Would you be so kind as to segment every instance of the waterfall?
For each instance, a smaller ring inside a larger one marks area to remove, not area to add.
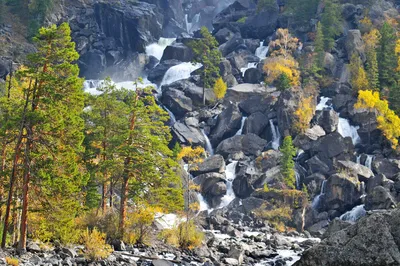
[[[170,126],[173,126],[176,122],[177,121],[175,116],[166,106],[162,105],[163,109],[169,114],[170,118]]]
[[[357,131],[359,128],[358,126],[354,126],[350,125],[350,123],[348,119],[343,118],[339,117],[338,130],[337,128],[338,133],[342,135],[344,137],[351,137],[354,145],[358,144],[361,140]],[[320,101],[316,107],[316,110],[322,110],[325,108],[332,108],[332,106],[327,104],[329,100],[330,102],[331,98],[327,97],[322,97],[321,96]]]
[[[330,99],[331,101],[331,98],[322,96],[320,99],[320,101],[316,107],[316,110],[323,110],[325,108],[332,108],[330,107],[332,106],[327,104]]]
[[[297,172],[299,171],[295,171],[295,175],[296,183],[295,185],[297,189],[301,189],[300,186],[300,173]]]
[[[354,145],[358,144],[361,140],[359,135],[357,131],[359,128],[358,126],[354,126],[350,125],[349,120],[340,117],[339,120],[338,129],[338,133],[342,135],[344,137],[351,137],[352,141]]]
[[[241,122],[241,127],[240,128],[235,135],[242,135],[244,125],[245,121],[247,118],[248,117],[243,116]]]
[[[326,186],[326,182],[328,181],[324,180],[322,183],[321,187],[320,194],[318,195],[313,199],[312,206],[313,209],[316,209],[320,207],[319,204],[320,206],[320,200],[321,196],[325,195]]]
[[[201,212],[207,210],[209,212],[213,209],[210,209],[208,204],[205,200],[201,193],[197,193],[197,197],[199,202],[199,212]]]
[[[160,38],[158,42],[157,43],[153,43],[147,46],[146,46],[145,50],[147,55],[156,57],[159,61],[162,58],[165,48],[173,43],[176,39],[174,38]]]
[[[247,67],[243,68],[240,69],[241,73],[242,73],[242,77],[244,77],[246,70],[250,69],[251,68],[256,68],[258,63],[254,63],[254,62],[252,63],[248,63]]]
[[[198,63],[199,64],[193,64],[189,62],[185,62],[180,64],[179,64],[168,69],[164,76],[160,86],[167,85],[179,80],[187,79],[189,78],[191,73],[196,70],[200,68],[202,65]]]
[[[362,217],[366,215],[366,212],[364,208],[364,203],[363,205],[359,205],[355,207],[350,211],[347,212],[340,216],[340,219],[344,221],[355,222]]]
[[[150,82],[147,78],[143,78],[142,82],[144,83],[140,84],[140,83],[136,85],[135,86],[134,81],[126,81],[120,82],[114,83],[116,82],[110,81],[113,86],[114,84],[117,89],[121,89],[123,88],[129,90],[135,90],[137,86],[139,88],[144,88],[150,86],[157,88],[156,84]],[[102,92],[98,90],[96,90],[104,84],[104,80],[85,80],[84,85],[84,91],[87,92],[92,95],[98,95],[102,94]]]
[[[233,162],[227,165],[226,168],[225,175],[226,173],[226,178],[227,182],[226,183],[227,187],[227,191],[226,195],[222,197],[220,206],[217,208],[222,208],[228,206],[231,201],[235,199],[235,195],[233,189],[232,183],[236,176],[236,167],[238,162],[237,161],[233,161]]]
[[[356,163],[361,164],[361,155],[358,155],[356,159]]]
[[[272,142],[272,147],[274,150],[278,150],[280,145],[280,139],[281,137],[278,126],[275,126],[272,119],[270,120],[269,120],[271,131],[273,137]]]
[[[204,137],[205,141],[205,147],[207,152],[211,157],[214,153],[214,151],[210,141],[208,137],[205,133],[204,129],[201,129],[201,131]]]
[[[372,170],[372,162],[374,158],[374,155],[367,155],[366,161],[365,162],[365,166]]]
[[[263,40],[262,42],[261,40],[260,45],[257,49],[256,48],[255,55],[262,60],[266,58],[267,56],[267,54],[269,50],[269,46],[263,46]]]

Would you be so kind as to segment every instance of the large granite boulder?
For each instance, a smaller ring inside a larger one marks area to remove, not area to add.
[[[177,43],[177,42],[165,48],[161,61],[162,62],[166,60],[172,60],[174,59],[183,62],[191,62],[193,59],[193,52],[191,48],[182,43]]]
[[[262,113],[261,112],[258,112],[251,114],[245,121],[243,129],[242,134],[246,134],[251,133],[255,134],[259,136],[262,133],[269,122],[268,118]]]
[[[193,106],[192,101],[190,98],[185,96],[184,92],[175,89],[169,88],[168,89],[164,91],[162,95],[161,102],[175,115],[177,119],[184,117],[186,113],[190,112],[193,110]]]
[[[374,172],[385,175],[388,179],[393,179],[400,171],[400,161],[395,159],[391,159],[385,158],[381,156],[376,156],[372,163],[372,168]]]
[[[297,266],[334,266],[341,265],[352,266],[375,265],[400,265],[400,252],[399,248],[400,238],[400,232],[399,228],[400,220],[400,209],[389,212],[374,213],[361,219],[355,224],[348,226],[344,229],[336,232],[318,244],[304,252],[300,260],[293,265]]]
[[[224,173],[225,169],[225,163],[224,158],[220,155],[217,154],[209,157],[204,160],[203,162],[195,164],[193,168],[191,170],[190,168],[190,173],[194,176],[212,172],[219,173]]]
[[[373,172],[367,167],[363,165],[349,161],[345,161],[339,160],[338,163],[340,169],[344,169],[348,171],[353,174],[353,175],[358,177],[359,180],[363,181],[367,181],[372,177],[374,176]]]
[[[234,136],[241,126],[242,116],[237,106],[232,104],[231,104],[220,114],[218,116],[216,126],[212,128],[210,135],[210,140],[213,145],[216,146],[223,140],[228,138]]]
[[[369,210],[388,209],[396,207],[396,203],[397,204],[395,200],[389,192],[388,190],[381,186],[378,186],[374,188],[372,192],[368,194],[365,200],[365,208],[367,211]]]
[[[321,111],[317,111],[315,116],[314,119],[315,120],[317,124],[321,126],[327,134],[331,133],[337,130],[338,125],[339,121],[339,116],[337,112],[336,112],[332,109],[326,109]]]
[[[264,149],[267,144],[267,141],[261,138],[254,134],[250,134],[242,135],[235,136],[224,140],[217,146],[216,153],[220,154],[226,158],[230,155],[242,152],[246,155],[251,156],[257,156]]]

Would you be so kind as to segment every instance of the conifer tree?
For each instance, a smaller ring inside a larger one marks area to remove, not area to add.
[[[5,238],[8,228],[8,219],[13,194],[12,187],[18,174],[22,174],[22,181],[23,185],[20,236],[18,249],[23,251],[26,247],[26,235],[29,201],[29,187],[34,184],[38,184],[43,195],[51,195],[63,199],[78,198],[75,194],[80,192],[79,187],[85,182],[79,169],[77,156],[81,149],[83,121],[80,117],[83,105],[82,79],[78,78],[79,68],[74,62],[80,57],[75,50],[75,44],[71,42],[70,29],[67,23],[63,23],[59,27],[53,26],[40,29],[39,33],[34,39],[37,48],[37,52],[28,56],[27,69],[21,71],[17,74],[28,81],[27,87],[23,88],[24,98],[18,129],[18,135],[13,153],[13,162],[11,167],[10,184],[3,234],[2,246],[5,246]],[[62,205],[62,200],[57,202]],[[72,217],[76,214],[70,213]]]
[[[315,62],[318,69],[322,69],[323,67],[325,53],[324,48],[324,38],[323,31],[322,27],[321,22],[318,22],[316,27],[316,31],[315,42],[314,41],[315,46],[315,50],[316,58]]]
[[[321,18],[321,22],[323,31],[325,51],[330,51],[334,46],[335,39],[341,32],[341,11],[340,6],[337,0],[324,0],[324,11]]]
[[[379,82],[382,88],[390,88],[394,86],[396,81],[395,74],[394,76],[394,71],[397,66],[397,61],[395,56],[393,56],[395,52],[395,42],[396,40],[395,31],[391,25],[386,21],[380,29],[380,35],[381,37],[379,41],[378,54],[379,78]]]
[[[292,142],[292,137],[290,136],[286,136],[283,141],[282,145],[280,148],[280,150],[282,154],[280,161],[280,165],[281,173],[282,174],[284,178],[284,182],[288,188],[294,189],[296,187],[295,172],[295,164],[293,158],[296,154],[296,150]]]
[[[368,81],[371,90],[378,90],[379,88],[379,72],[377,56],[377,51],[378,43],[380,38],[380,34],[378,30],[376,29],[372,29],[369,33],[365,34],[364,33],[363,39],[365,44],[366,54],[366,69]]]
[[[212,88],[215,82],[220,76],[219,71],[219,65],[221,61],[221,53],[218,48],[218,44],[217,40],[213,37],[206,27],[202,27],[200,31],[203,38],[195,41],[192,41],[189,46],[191,47],[194,53],[194,63],[202,63],[202,72],[201,76],[203,84],[203,105],[205,105],[205,92],[206,88]]]
[[[349,67],[350,69],[351,78],[350,82],[354,91],[357,92],[360,90],[364,90],[369,88],[368,79],[360,58],[357,54],[354,53],[351,58]]]

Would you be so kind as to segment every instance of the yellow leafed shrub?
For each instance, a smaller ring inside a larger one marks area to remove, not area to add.
[[[310,122],[314,114],[315,110],[315,108],[313,103],[313,99],[311,96],[300,100],[298,109],[295,111],[296,121],[294,121],[294,129],[299,133],[304,133],[307,128],[308,130]]]
[[[18,259],[9,257],[6,257],[5,260],[6,260],[6,264],[9,265],[14,266],[18,266],[19,264],[19,263]]]
[[[164,240],[167,243],[176,247],[183,249],[192,249],[201,245],[204,237],[204,234],[196,228],[196,226],[192,220],[184,222],[175,227],[171,229],[167,229],[163,230],[160,234],[160,238]]]
[[[127,213],[126,226],[126,231],[124,235],[124,242],[131,244],[150,244],[151,226],[155,218],[155,213],[161,212],[160,208],[149,206],[138,206],[131,212]]]
[[[82,233],[82,244],[85,246],[84,255],[87,259],[94,261],[104,259],[108,257],[112,252],[113,251],[111,246],[107,244],[106,243],[106,235],[97,230],[97,228],[94,228],[94,229],[90,231],[89,229]]]
[[[214,86],[213,90],[216,97],[219,100],[223,98],[224,98],[225,95],[227,90],[227,85],[223,80],[221,77],[217,79],[214,85]]]

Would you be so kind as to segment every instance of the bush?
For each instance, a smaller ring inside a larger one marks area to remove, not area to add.
[[[192,249],[201,245],[204,237],[204,234],[197,229],[193,221],[194,220],[189,220],[180,224],[176,227],[171,229],[166,229],[161,232],[160,237],[169,244],[173,246],[178,247],[182,249]]]
[[[227,90],[227,85],[223,80],[222,78],[218,78],[214,85],[214,86],[213,90],[216,97],[219,100],[223,98],[224,98],[225,95]]]
[[[255,213],[258,218],[264,219],[270,222],[277,230],[282,232],[285,231],[285,223],[286,223],[292,219],[291,215],[292,213],[291,208],[287,206],[277,207],[269,210],[265,209],[265,206],[261,206]]]
[[[124,235],[124,242],[131,244],[149,244],[151,230],[151,226],[154,220],[156,213],[161,211],[160,209],[150,206],[146,207],[142,206],[135,209],[135,210],[127,214],[126,225],[126,231]]]
[[[5,258],[6,262],[7,265],[18,266],[19,264],[19,263],[18,259],[9,257],[7,257]]]
[[[247,17],[243,17],[238,20],[236,21],[239,23],[245,23],[247,19]]]
[[[88,228],[83,234],[82,232],[82,243],[85,247],[84,254],[85,258],[86,258],[93,261],[107,258],[112,252],[113,251],[110,245],[106,244],[106,236],[105,234],[98,231],[95,227],[91,232]]]
[[[87,227],[91,230],[97,228],[101,232],[105,233],[108,239],[112,239],[112,240],[121,238],[120,233],[118,229],[119,225],[119,218],[118,213],[110,210],[102,214],[98,214],[94,211],[87,213],[82,219],[80,223],[82,229]]]

